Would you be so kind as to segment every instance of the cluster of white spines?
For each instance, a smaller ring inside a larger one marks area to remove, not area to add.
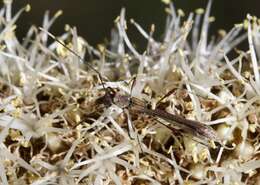
[[[32,25],[23,41],[19,42],[15,35],[15,22],[23,11],[29,11],[29,5],[22,9],[15,15],[11,15],[11,2],[7,1],[1,10],[0,57],[0,82],[2,91],[0,101],[0,125],[2,129],[0,133],[0,176],[2,185],[19,182],[37,184],[59,183],[64,184],[76,184],[80,182],[94,184],[105,184],[112,181],[116,184],[123,184],[137,179],[157,184],[166,179],[170,183],[177,182],[181,184],[195,181],[199,183],[215,184],[221,182],[225,184],[238,183],[247,183],[257,173],[256,169],[260,167],[260,162],[257,156],[260,147],[258,140],[260,89],[259,69],[260,45],[260,28],[255,17],[248,16],[247,26],[248,30],[246,34],[241,33],[243,26],[236,26],[219,40],[209,40],[208,32],[211,21],[210,12],[212,1],[210,0],[201,25],[202,9],[197,10],[195,17],[191,13],[186,21],[182,21],[183,11],[176,11],[172,4],[167,8],[168,15],[164,37],[161,42],[153,38],[154,26],[148,34],[134,19],[130,21],[148,41],[147,49],[142,53],[136,49],[128,37],[126,29],[125,9],[115,21],[117,29],[113,31],[110,50],[102,46],[97,49],[93,48],[77,35],[76,29],[67,28],[68,32],[58,38],[64,42],[71,39],[69,46],[82,57],[87,52],[99,59],[96,66],[104,76],[110,77],[116,68],[120,79],[132,80],[133,70],[137,72],[133,90],[125,86],[124,81],[113,82],[108,81],[105,85],[130,93],[134,96],[149,101],[153,106],[159,97],[173,88],[187,90],[191,102],[183,102],[172,95],[167,98],[171,105],[166,110],[174,113],[178,112],[174,105],[180,105],[188,108],[187,118],[194,119],[215,127],[219,137],[225,143],[213,157],[209,148],[196,142],[190,136],[183,139],[175,138],[176,143],[183,143],[183,147],[170,147],[167,157],[145,144],[145,137],[164,138],[171,134],[157,125],[146,125],[137,133],[130,115],[122,118],[122,110],[114,104],[108,108],[95,119],[84,121],[85,116],[91,113],[92,108],[83,109],[78,100],[83,97],[87,105],[94,106],[94,100],[99,96],[98,92],[103,87],[95,85],[96,74],[93,70],[85,71],[85,66],[78,58],[56,42],[47,45],[48,34]],[[34,150],[33,141],[44,137],[44,147],[36,155],[28,154],[32,159],[25,161],[19,152],[23,148]],[[226,55],[244,39],[248,39],[249,51],[240,53],[237,58],[230,60]],[[60,13],[60,11],[52,18],[46,13],[42,26],[47,32]],[[43,114],[43,105],[49,102],[37,98],[45,95],[53,99],[54,104],[47,104],[47,113]],[[21,171],[20,167],[25,168],[32,177],[28,180],[26,175],[18,176],[12,168]],[[129,130],[121,127],[125,121]],[[208,107],[201,99],[208,100]],[[252,139],[249,135],[256,135],[257,139]],[[247,174],[247,179],[242,178],[242,174]],[[220,111],[220,117],[213,117]],[[6,140],[14,142],[7,145]],[[53,156],[49,154],[61,151]],[[133,68],[132,61],[136,62]],[[250,64],[245,64],[244,59]],[[143,154],[150,157],[145,158]],[[46,147],[50,152],[46,152]]]

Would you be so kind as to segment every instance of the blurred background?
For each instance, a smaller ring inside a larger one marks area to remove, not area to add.
[[[20,18],[18,22],[17,34],[21,39],[25,34],[30,26],[33,24],[40,26],[42,22],[44,13],[46,10],[50,10],[50,15],[54,15],[59,9],[63,10],[63,14],[55,23],[51,30],[54,34],[58,35],[64,32],[64,25],[68,24],[72,26],[76,26],[80,35],[84,37],[91,45],[95,46],[98,44],[110,39],[110,32],[114,25],[114,20],[119,14],[122,7],[126,7],[126,14],[128,19],[133,18],[148,31],[151,24],[155,24],[156,28],[155,37],[158,39],[162,38],[162,34],[164,29],[166,13],[165,12],[166,5],[161,2],[161,0],[72,0],[14,0],[13,12],[15,12],[24,6],[28,3],[32,6],[32,10],[28,13],[24,13]],[[242,22],[247,13],[258,16],[260,17],[260,11],[259,10],[260,0],[214,0],[211,13],[216,19],[212,25],[210,31],[212,34],[216,33],[218,29],[223,29],[228,30],[232,28],[234,24]],[[205,8],[207,4],[208,0],[173,0],[176,9],[182,8],[187,16],[189,12],[201,7]],[[130,37],[139,48],[143,48],[145,46],[146,42],[133,26],[130,26],[128,32]]]

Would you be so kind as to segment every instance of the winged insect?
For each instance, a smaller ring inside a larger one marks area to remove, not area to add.
[[[215,142],[222,143],[221,142],[216,133],[211,127],[205,124],[198,121],[187,119],[179,115],[169,113],[164,110],[157,108],[153,109],[149,108],[145,105],[145,102],[137,98],[133,97],[128,94],[122,94],[121,92],[117,92],[113,89],[105,86],[104,80],[105,78],[101,75],[99,71],[89,64],[85,62],[85,60],[73,50],[67,46],[61,41],[52,34],[40,28],[41,30],[46,32],[50,37],[60,44],[69,51],[79,58],[83,62],[92,70],[96,72],[103,87],[105,91],[105,95],[98,99],[98,102],[103,104],[107,106],[114,104],[123,109],[129,110],[129,112],[133,112],[141,114],[145,114],[154,117],[159,118],[167,122],[172,123],[174,127],[177,127],[184,132],[192,135],[199,139],[206,140],[208,144],[211,141]],[[172,126],[163,123],[159,121],[159,123],[171,130],[175,130]]]

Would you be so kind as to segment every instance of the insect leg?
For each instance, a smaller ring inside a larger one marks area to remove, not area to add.
[[[139,135],[138,134],[138,133],[135,128],[131,121],[131,117],[129,113],[128,109],[124,109],[124,111],[127,117],[128,131],[129,137],[132,139],[137,140],[139,146],[142,153],[144,153],[144,151],[143,151]]]

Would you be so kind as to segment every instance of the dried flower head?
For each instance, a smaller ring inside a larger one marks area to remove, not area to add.
[[[22,12],[29,11],[30,7],[26,6],[13,16],[11,12],[12,1],[6,0],[0,15],[0,128],[0,184],[7,184],[107,184],[258,184],[260,163],[259,157],[260,89],[259,59],[260,53],[259,21],[256,17],[248,15],[244,24],[237,25],[228,32],[221,30],[215,39],[209,40],[208,30],[214,19],[210,15],[212,0],[210,0],[206,9],[198,9],[195,14],[191,13],[186,17],[183,11],[175,9],[171,1],[163,1],[168,5],[166,27],[163,40],[153,39],[155,24],[147,33],[133,18],[128,25],[124,8],[115,22],[116,29],[112,30],[112,39],[109,45],[100,45],[95,49],[78,35],[76,29],[67,25],[64,33],[58,39],[76,53],[70,51],[57,42],[48,40],[48,31],[62,11],[58,11],[51,19],[48,12],[44,16],[42,30],[32,26],[21,43],[15,35],[15,23]],[[186,118],[197,120],[213,128],[221,142],[215,148],[205,145],[191,134],[185,134],[180,130],[170,130],[157,121],[164,122],[148,115],[134,113],[109,102],[104,106],[101,98],[107,90],[103,87],[108,87],[119,93],[125,93],[144,101],[150,109],[157,107],[173,114],[178,114]],[[128,26],[134,26],[147,41],[147,49],[142,53],[136,49],[126,33]],[[234,48],[245,39],[248,39],[249,51],[239,51]],[[87,52],[95,60],[83,62],[78,56],[83,58]],[[232,59],[226,55],[233,50],[238,56]]]

